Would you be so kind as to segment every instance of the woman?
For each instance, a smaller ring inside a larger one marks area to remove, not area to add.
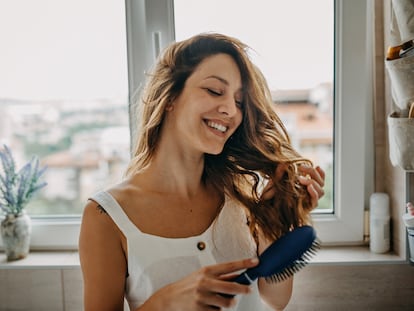
[[[80,257],[84,280],[84,296],[85,310],[122,310],[124,294],[132,310],[215,310],[219,309],[246,310],[260,309],[259,297],[275,310],[282,310],[290,299],[292,288],[292,277],[280,283],[269,283],[261,279],[249,286],[227,281],[239,271],[257,265],[257,256],[273,241],[292,228],[309,223],[308,215],[323,194],[324,172],[319,168],[314,168],[293,149],[281,121],[272,109],[272,102],[266,82],[258,69],[249,61],[247,47],[237,39],[218,34],[202,34],[168,47],[160,58],[149,78],[142,100],[142,114],[136,118],[141,125],[135,151],[124,181],[92,197],[85,207],[80,236]]]

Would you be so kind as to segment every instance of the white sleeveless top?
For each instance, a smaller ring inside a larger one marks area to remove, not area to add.
[[[185,277],[203,266],[230,261],[254,257],[256,253],[256,245],[247,225],[245,212],[234,201],[227,197],[220,213],[210,227],[200,235],[183,238],[167,238],[144,233],[137,228],[130,220],[116,200],[108,192],[102,191],[90,198],[97,202],[109,215],[127,239],[127,248],[128,276],[126,282],[125,295],[131,310],[134,310],[144,303],[152,294],[162,287]],[[225,310],[239,311],[264,310],[264,306],[260,299],[257,287],[257,281],[252,285],[253,291],[248,295],[239,295],[237,307]],[[201,243],[204,247],[200,247]]]

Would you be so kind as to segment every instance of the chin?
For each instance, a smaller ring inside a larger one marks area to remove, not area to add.
[[[221,154],[224,148],[223,147],[221,148],[214,148],[213,150],[213,148],[209,150],[208,150],[204,153],[211,155],[217,155]]]

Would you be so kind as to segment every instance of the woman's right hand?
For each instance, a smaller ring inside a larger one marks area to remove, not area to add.
[[[164,287],[153,294],[137,311],[152,310],[184,311],[219,310],[231,307],[236,303],[235,295],[242,294],[247,294],[251,291],[250,286],[228,281],[239,271],[258,265],[258,259],[254,258],[208,266],[204,267],[185,278]]]

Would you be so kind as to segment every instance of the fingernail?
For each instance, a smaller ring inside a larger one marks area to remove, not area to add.
[[[253,258],[250,260],[252,264],[256,264],[259,263],[259,259],[257,258]]]

